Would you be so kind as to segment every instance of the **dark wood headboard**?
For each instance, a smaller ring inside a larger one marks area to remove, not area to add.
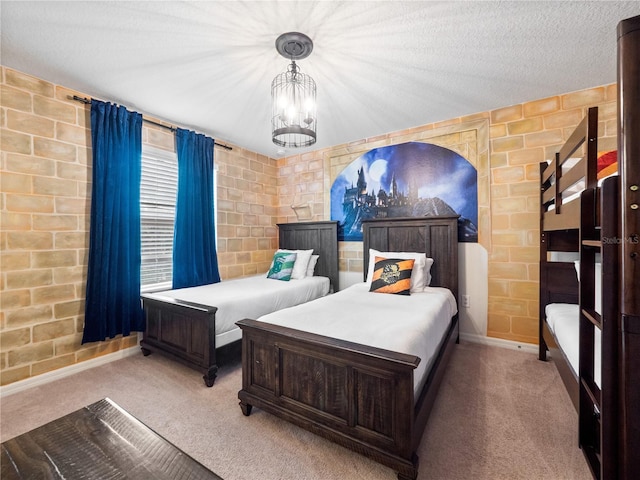
[[[458,300],[458,216],[436,216],[429,217],[390,218],[366,220],[362,222],[364,243],[363,248],[364,270],[364,277],[368,271],[369,249],[372,248],[380,251],[415,252],[423,252],[435,260],[431,270],[432,280],[430,285],[449,288]]]
[[[279,248],[304,250],[313,249],[315,254],[319,255],[315,273],[318,276],[325,276],[329,278],[334,292],[339,290],[338,273],[338,246],[337,221],[318,221],[316,222],[305,222],[277,224],[279,231]]]

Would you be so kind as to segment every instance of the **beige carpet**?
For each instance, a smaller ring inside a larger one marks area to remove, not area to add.
[[[145,357],[140,354],[83,372],[64,379],[2,398],[0,407],[1,429],[0,439],[4,441],[105,397],[109,397],[181,449],[227,480],[287,479],[306,480],[393,480],[397,475],[389,469],[256,409],[249,417],[244,417],[238,405],[237,392],[241,385],[241,372],[238,363],[222,368],[213,388],[206,388],[196,372],[157,355]],[[510,479],[589,480],[591,476],[577,444],[577,416],[552,363],[539,362],[533,354],[463,342],[457,346],[418,452],[420,459],[419,479],[443,480],[470,479]]]

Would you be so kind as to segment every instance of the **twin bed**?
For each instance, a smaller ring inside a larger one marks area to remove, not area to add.
[[[266,274],[226,281],[214,284],[142,295],[142,300],[147,322],[141,345],[144,355],[158,352],[202,372],[205,384],[210,387],[214,384],[217,373],[220,354],[227,350],[239,349],[239,344],[242,333],[236,322],[244,318],[256,318],[275,311],[319,298],[338,288],[337,223],[328,221],[288,224],[279,224],[279,249],[312,251],[318,258],[310,273],[302,278],[284,281],[265,278]]]
[[[457,216],[363,221],[364,251],[377,250],[379,254],[365,255],[365,273],[376,258],[407,258],[395,252],[418,252],[435,261],[427,272],[432,277],[427,287],[413,285],[409,296],[370,292],[370,282],[365,282],[324,298],[254,320],[248,319],[238,322],[242,330],[242,389],[238,394],[243,412],[247,416],[255,406],[397,470],[399,479],[416,479],[418,470],[417,449],[454,343],[458,342],[458,321],[456,300],[458,291]]]
[[[551,163],[541,165],[540,280],[540,359],[544,361],[549,350],[579,416],[578,441],[595,479],[625,479],[640,478],[640,377],[640,264],[639,219],[640,147],[637,136],[640,129],[640,16],[620,22],[618,29],[618,164],[598,171],[598,109],[592,107]],[[577,185],[580,191],[578,197],[572,189]]]

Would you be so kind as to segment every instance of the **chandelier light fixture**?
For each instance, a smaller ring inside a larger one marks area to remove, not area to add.
[[[280,34],[275,43],[277,51],[291,62],[286,71],[278,75],[273,79],[271,87],[272,105],[272,142],[281,147],[306,147],[315,144],[316,140],[317,117],[316,100],[316,85],[314,80],[308,75],[302,73],[296,64],[296,60],[305,59],[312,51],[314,42],[306,35],[295,32]]]

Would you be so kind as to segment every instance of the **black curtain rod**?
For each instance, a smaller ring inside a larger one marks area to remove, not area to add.
[[[143,121],[151,124],[157,126],[170,130],[174,132],[177,130],[177,127],[169,126],[150,120],[143,117]],[[91,100],[86,98],[80,97],[74,94],[71,98],[76,101],[86,104],[90,104]],[[227,145],[221,144],[214,141],[214,145],[221,147],[228,150],[232,150],[233,148]]]

